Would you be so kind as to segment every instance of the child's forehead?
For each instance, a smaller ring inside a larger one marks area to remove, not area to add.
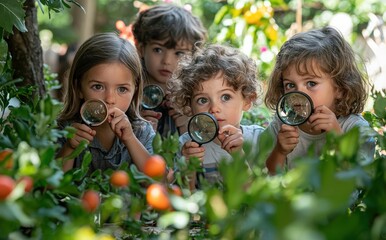
[[[214,84],[218,87],[226,89],[229,88],[233,88],[233,87],[228,81],[225,77],[225,75],[220,71],[210,77],[206,78],[203,78],[197,82],[195,90],[202,91],[206,90],[205,89],[205,86],[209,84]]]
[[[169,38],[165,38],[167,39],[159,40],[155,40],[157,39],[150,40],[148,44],[151,45],[158,45],[163,46],[168,48],[181,49],[187,49],[192,50],[193,46],[189,41],[181,39],[182,40],[175,41],[175,44],[170,45],[171,39]]]
[[[323,68],[320,62],[316,59],[307,59],[309,60],[300,61],[296,61],[287,66],[287,67],[283,72],[284,75],[286,75],[293,71],[302,76],[321,76],[325,73]]]

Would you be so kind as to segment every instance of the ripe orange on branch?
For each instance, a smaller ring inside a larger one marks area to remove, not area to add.
[[[86,190],[83,194],[81,198],[82,205],[84,209],[88,212],[94,212],[98,207],[100,203],[100,200],[99,193],[93,190]]]
[[[2,200],[6,199],[13,190],[14,189],[16,184],[14,180],[10,177],[5,175],[0,175],[0,200]]]
[[[148,205],[157,210],[166,210],[171,208],[170,200],[169,199],[167,189],[162,184],[158,183],[152,183],[147,189],[146,194],[146,198]]]
[[[118,170],[113,172],[110,178],[110,183],[115,187],[124,187],[129,185],[129,176],[127,172],[123,170]]]
[[[154,155],[152,156],[146,160],[144,167],[144,171],[143,172],[148,176],[154,178],[159,178],[164,176],[166,171],[166,163],[163,157],[159,155]]]

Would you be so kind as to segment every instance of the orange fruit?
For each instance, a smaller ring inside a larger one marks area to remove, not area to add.
[[[13,150],[11,149],[5,149],[0,152],[0,161],[6,161],[5,165],[4,163],[5,168],[10,169],[13,167]]]
[[[100,200],[99,193],[93,190],[86,190],[83,194],[81,198],[82,205],[84,209],[88,212],[94,212],[98,207],[100,203]]]
[[[182,191],[180,187],[176,185],[171,185],[170,188],[171,192],[175,195],[180,196],[182,196]]]
[[[33,188],[34,181],[33,180],[30,176],[23,176],[17,181],[19,182],[23,181],[25,185],[25,192],[30,192]]]
[[[14,180],[10,177],[5,175],[0,175],[0,200],[2,200],[6,199],[13,190],[14,189],[16,184]]]
[[[128,186],[129,182],[129,176],[127,172],[123,170],[118,170],[113,172],[110,178],[110,183],[115,187],[123,187]]]
[[[147,160],[145,163],[143,172],[150,177],[155,178],[163,177],[165,175],[166,169],[166,163],[163,157],[159,155],[154,155],[147,159]]]
[[[166,210],[171,208],[171,206],[167,191],[165,187],[161,184],[157,183],[152,183],[147,189],[146,194],[146,198],[148,205],[157,210]]]

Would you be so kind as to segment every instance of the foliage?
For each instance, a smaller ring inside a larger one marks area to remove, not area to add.
[[[241,49],[246,54],[257,60],[259,74],[263,80],[267,79],[272,69],[274,57],[285,40],[284,36],[277,24],[274,17],[274,9],[270,1],[258,1],[230,1],[217,12],[210,30],[211,34],[211,38],[214,42],[227,43]]]
[[[158,134],[153,144],[154,151],[165,159],[170,169],[176,167],[176,182],[182,189],[182,196],[172,193],[172,188],[162,180],[153,179],[138,171],[135,166],[121,166],[129,174],[129,186],[117,188],[110,184],[111,170],[87,175],[91,156],[86,154],[84,163],[81,168],[63,172],[61,166],[63,159],[57,159],[55,155],[58,149],[57,138],[73,136],[73,129],[58,130],[56,122],[56,117],[61,108],[61,103],[47,95],[40,99],[31,97],[33,86],[18,88],[14,85],[20,79],[11,79],[10,55],[1,53],[0,60],[0,151],[10,148],[14,154],[0,162],[0,175],[10,176],[16,181],[25,176],[31,176],[34,182],[32,192],[25,191],[24,182],[18,182],[10,195],[4,200],[0,200],[0,239],[86,239],[90,238],[121,239],[142,238],[183,239],[336,239],[384,239],[386,235],[386,137],[386,91],[372,93],[374,98],[374,112],[365,112],[364,116],[375,131],[368,130],[378,140],[374,161],[364,162],[358,160],[359,132],[355,129],[341,136],[328,134],[326,146],[319,158],[307,156],[299,159],[295,169],[270,177],[264,167],[265,156],[273,143],[268,135],[263,135],[259,146],[260,152],[254,153],[254,146],[245,145],[246,156],[234,155],[234,161],[221,163],[220,168],[223,180],[219,185],[210,186],[203,183],[203,189],[191,193],[187,185],[187,178],[192,172],[201,170],[198,161],[173,158],[178,148],[178,138],[174,134],[163,140]],[[253,9],[251,1],[238,1],[244,5],[241,11],[238,4],[231,2],[219,13],[215,28],[225,28],[227,22],[236,29],[236,24],[244,25],[243,34],[254,28],[257,33],[264,30],[265,24],[271,21],[272,16],[264,17],[262,26],[246,22],[245,14]],[[173,208],[165,211],[156,211],[148,206],[145,197],[148,185],[158,182],[166,188]],[[90,188],[99,192],[102,202],[96,212],[90,213],[81,206],[81,194]],[[268,114],[262,107],[246,113],[243,122],[265,125]],[[70,1],[38,1],[50,10],[61,10]],[[46,84],[50,90],[59,86],[55,75],[45,69]],[[84,142],[75,150],[74,156],[87,147]],[[9,31],[9,21],[1,22],[1,29]],[[9,1],[18,10],[20,1]],[[229,38],[241,47],[244,42]],[[273,39],[265,36],[266,44]],[[7,160],[13,163],[11,167],[6,166]],[[8,20],[15,24],[18,18]],[[0,48],[6,49],[2,40]],[[278,42],[269,45],[273,49]]]
[[[145,196],[147,186],[158,181],[143,174],[134,167],[121,166],[130,176],[130,186],[118,188],[111,185],[109,179],[114,171],[96,172],[87,176],[90,154],[81,168],[64,173],[61,169],[60,160],[55,158],[57,137],[71,136],[71,128],[64,131],[57,130],[55,117],[62,104],[47,96],[43,99],[25,103],[19,107],[11,107],[8,117],[2,119],[0,149],[12,148],[14,165],[11,169],[0,167],[0,175],[10,176],[15,180],[27,175],[34,179],[33,192],[23,192],[23,185],[19,183],[8,198],[0,203],[0,238],[15,237],[73,239],[87,235],[119,239],[134,238],[179,238],[185,239],[193,237],[197,239],[218,238],[241,239],[324,239],[339,238],[382,239],[386,225],[386,178],[384,126],[385,122],[386,92],[375,93],[374,113],[366,112],[365,116],[379,132],[376,136],[378,143],[374,162],[359,162],[357,154],[359,141],[357,128],[339,137],[329,133],[324,151],[319,158],[309,157],[299,159],[295,169],[270,177],[263,167],[265,157],[272,141],[268,135],[263,135],[259,153],[253,153],[253,146],[246,145],[246,156],[234,155],[234,161],[221,163],[220,170],[223,176],[222,188],[205,187],[193,193],[189,190],[184,177],[199,169],[199,165],[190,164],[182,159],[176,162],[180,170],[177,180],[182,189],[183,196],[168,194],[173,210],[157,211],[148,207]],[[173,157],[178,148],[178,139],[174,135],[162,140],[158,135],[153,144],[156,153],[164,157],[170,166]],[[90,213],[81,207],[81,194],[88,189],[97,190],[102,198],[102,204],[96,213]],[[12,86],[2,83],[0,88],[3,93]],[[246,168],[244,159],[248,159],[250,169]],[[28,96],[28,91],[18,93]],[[84,144],[77,152],[84,149]]]

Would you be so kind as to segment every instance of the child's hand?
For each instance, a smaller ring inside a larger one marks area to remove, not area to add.
[[[96,134],[96,131],[92,129],[88,126],[86,124],[78,123],[72,123],[74,124],[70,125],[76,129],[75,135],[74,137],[67,140],[68,145],[72,148],[75,149],[76,149],[82,140],[86,140],[89,144],[91,142]]]
[[[205,149],[205,148],[200,146],[198,143],[191,141],[189,141],[185,143],[182,148],[182,154],[187,160],[191,158],[192,157],[197,157],[202,163],[204,159]]]
[[[158,125],[158,120],[162,117],[162,113],[161,112],[157,112],[152,110],[141,110],[140,113],[142,117],[151,123],[154,130],[155,131],[157,131]]]
[[[299,141],[299,135],[297,127],[292,126],[284,124],[281,127],[280,131],[278,132],[276,149],[281,154],[285,156],[287,156],[295,148]]]
[[[243,137],[242,132],[240,128],[237,128],[231,125],[226,125],[220,128],[218,138],[219,139],[221,143],[221,147],[229,153],[236,152],[234,151],[242,150],[243,142]]]
[[[175,122],[175,126],[179,129],[179,133],[181,134],[187,131],[187,127],[189,119],[190,118],[184,115],[183,115],[177,111],[173,108],[170,108],[168,112],[169,116],[171,116],[174,122]]]
[[[311,130],[314,131],[320,132],[325,131],[329,132],[330,131],[334,131],[339,134],[343,132],[340,126],[335,114],[327,107],[323,105],[315,108],[314,113],[309,117],[308,121],[311,126]]]
[[[108,115],[109,113],[108,119],[107,119],[109,123],[111,128],[121,141],[125,142],[127,141],[134,136],[135,138],[135,136],[133,132],[131,124],[127,116],[123,111],[118,108],[115,107],[108,110]]]

